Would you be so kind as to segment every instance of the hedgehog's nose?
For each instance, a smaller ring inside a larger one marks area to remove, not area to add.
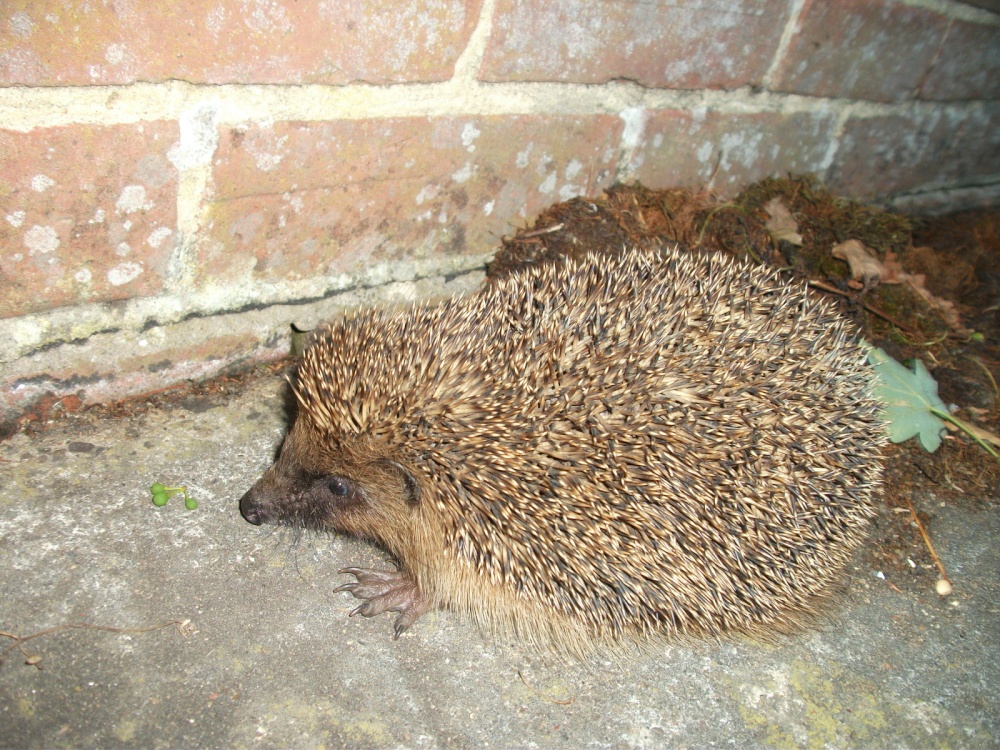
[[[254,500],[253,496],[256,489],[256,484],[239,500],[240,511],[245,520],[254,525],[261,525],[265,519],[264,513],[260,507]]]

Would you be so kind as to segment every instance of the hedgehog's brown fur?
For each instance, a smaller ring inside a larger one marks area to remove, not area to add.
[[[637,251],[521,271],[476,295],[400,311],[363,310],[329,326],[304,354],[295,386],[300,412],[275,465],[240,503],[247,519],[345,531],[379,542],[399,560],[400,573],[381,575],[350,569],[360,581],[340,587],[365,600],[361,614],[400,610],[397,634],[430,607],[446,606],[469,614],[483,627],[574,651],[656,635],[703,635],[783,629],[809,615],[834,586],[864,534],[881,481],[883,427],[870,389],[864,351],[845,321],[799,285],[788,285],[774,272],[733,262],[725,257]]]

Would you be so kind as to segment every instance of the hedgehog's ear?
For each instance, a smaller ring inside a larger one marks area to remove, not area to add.
[[[408,504],[414,506],[418,505],[420,501],[420,486],[416,479],[410,471],[400,463],[390,459],[381,459],[378,463],[389,468],[398,474],[405,487]]]

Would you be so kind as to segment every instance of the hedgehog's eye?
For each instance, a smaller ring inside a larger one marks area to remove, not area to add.
[[[329,479],[327,485],[329,490],[334,496],[343,497],[347,495],[349,491],[349,487],[347,483],[343,478],[334,476]]]

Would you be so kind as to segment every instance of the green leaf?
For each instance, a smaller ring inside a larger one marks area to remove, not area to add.
[[[879,348],[872,348],[867,361],[875,368],[878,377],[875,388],[875,395],[885,403],[885,415],[889,423],[890,440],[897,444],[918,434],[922,446],[929,452],[933,452],[940,446],[941,436],[945,430],[945,424],[935,413],[948,414],[948,409],[937,393],[938,385],[920,360],[916,360],[914,371],[906,368]]]

